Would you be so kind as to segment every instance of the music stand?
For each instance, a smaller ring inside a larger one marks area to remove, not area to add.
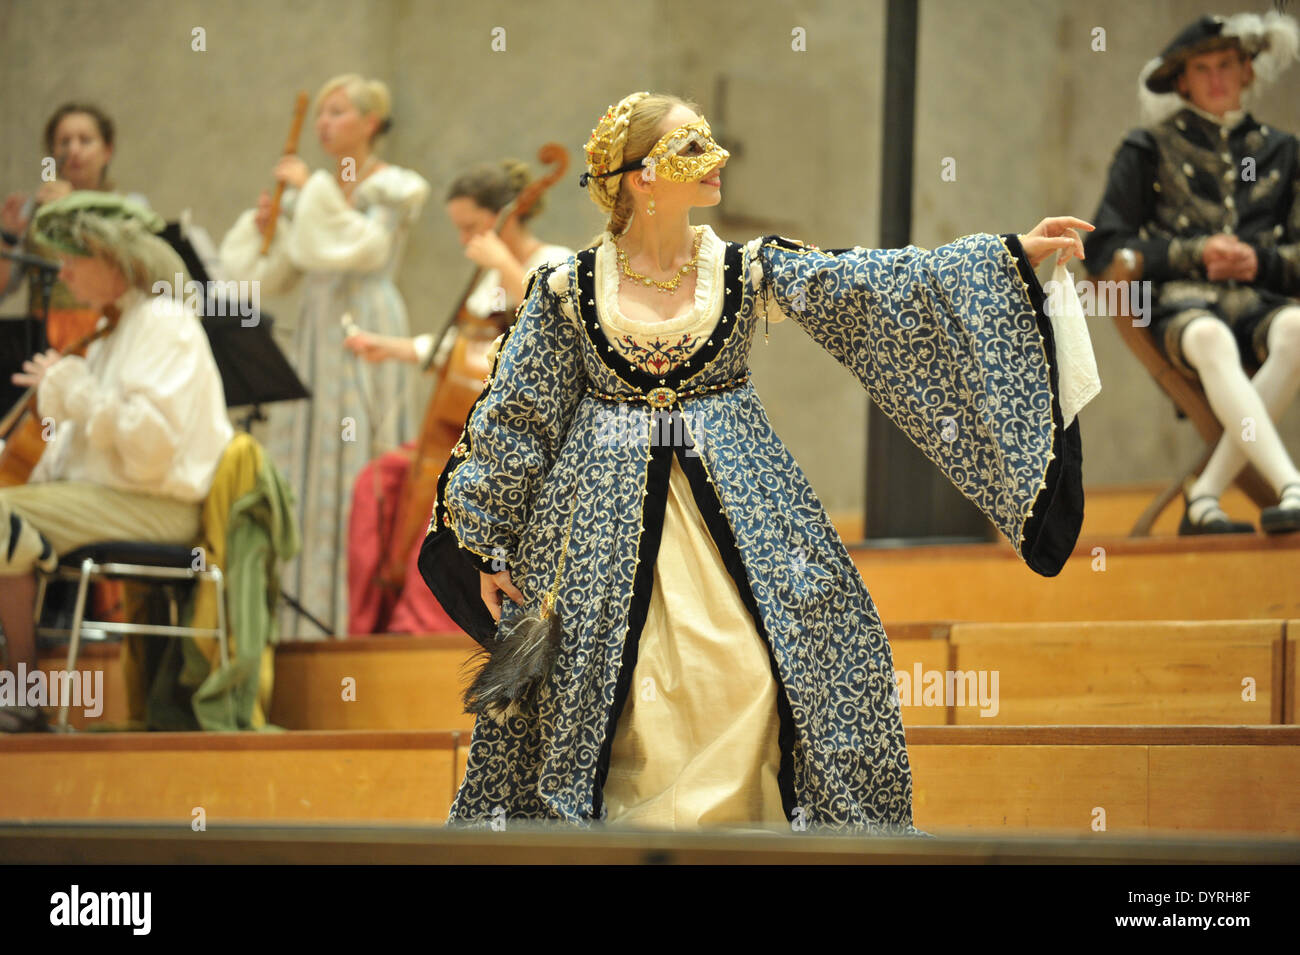
[[[174,249],[182,260],[191,278],[207,287],[210,277],[200,257],[185,232],[181,221],[168,222],[158,235]]]
[[[228,409],[250,407],[241,425],[248,432],[253,422],[267,420],[261,409],[262,404],[308,398],[310,394],[271,335],[274,317],[262,312],[252,316],[244,301],[225,295],[235,283],[212,282],[202,260],[180,222],[168,222],[159,235],[177,252],[192,279],[200,286],[199,313],[222,379]],[[172,291],[178,296],[188,298],[184,289]]]
[[[28,315],[0,318],[0,369],[3,373],[3,380],[0,384],[0,407],[9,407],[18,401],[26,389],[11,383],[10,374],[22,368],[23,362],[47,348],[46,323],[50,301],[59,271],[59,264],[51,261],[46,265],[39,264],[44,260],[39,256],[34,256],[21,246],[11,251],[0,250],[0,256],[13,261],[13,267],[26,275],[29,286]]]
[[[222,379],[228,408],[250,408],[240,424],[245,431],[251,431],[252,422],[266,420],[261,408],[263,404],[308,398],[310,394],[271,335],[272,317],[265,314],[260,315],[256,324],[245,325],[246,320],[234,308],[234,315],[208,315],[201,320]]]
[[[34,316],[7,316],[0,319],[0,409],[6,409],[14,405],[27,390],[12,383],[10,376],[21,369],[24,362],[44,346],[44,321]]]

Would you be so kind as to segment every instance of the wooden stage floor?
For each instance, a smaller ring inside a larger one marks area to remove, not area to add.
[[[76,823],[0,824],[0,863],[73,865],[272,864],[720,864],[1023,865],[1292,865],[1300,863],[1300,839],[1233,835],[1175,834],[1137,838],[1000,832],[930,838],[895,838],[761,831],[696,833],[540,827],[513,821],[504,830],[459,830],[436,826],[219,825],[198,833],[184,825]]]

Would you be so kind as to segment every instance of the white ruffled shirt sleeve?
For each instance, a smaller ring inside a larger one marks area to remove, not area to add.
[[[332,176],[322,169],[312,173],[299,195],[287,246],[289,257],[298,268],[306,270],[372,272],[383,268],[389,258],[398,229],[411,223],[418,215],[429,193],[429,184],[417,173],[391,166],[372,175],[357,187],[358,208],[351,205]]]
[[[194,501],[204,498],[224,448],[233,434],[225,408],[223,386],[203,330],[197,318],[176,301],[131,292],[126,300],[118,327],[108,337],[91,345],[86,357],[64,356],[48,370],[37,393],[38,414],[55,422],[55,438],[44,454],[36,479],[87,481],[112,487]]]
[[[297,197],[297,190],[287,189],[282,197],[280,216],[271,246],[266,256],[261,255],[263,237],[255,223],[256,209],[244,211],[223,239],[219,251],[221,274],[231,279],[260,281],[262,291],[267,294],[276,294],[288,291],[296,284],[301,274],[289,257],[287,233],[292,229],[293,211]]]

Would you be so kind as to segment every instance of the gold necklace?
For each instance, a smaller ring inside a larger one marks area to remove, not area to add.
[[[618,259],[623,275],[634,281],[639,281],[648,287],[654,287],[667,294],[676,293],[681,280],[688,271],[697,269],[699,254],[703,232],[703,227],[699,227],[695,230],[695,237],[692,258],[679,269],[677,273],[672,279],[665,281],[656,280],[649,276],[636,272],[631,268],[629,259],[625,251],[615,242]]]

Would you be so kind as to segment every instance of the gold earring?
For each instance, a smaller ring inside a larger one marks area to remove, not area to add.
[[[655,215],[655,204],[653,195],[651,195],[647,209],[647,214],[651,216]]]

